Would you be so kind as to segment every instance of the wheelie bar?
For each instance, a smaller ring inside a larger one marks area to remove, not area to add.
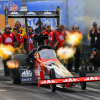
[[[82,77],[72,78],[58,79],[53,79],[43,80],[39,80],[39,85],[47,85],[56,84],[60,84],[73,83],[86,82],[100,81],[100,76],[93,76],[91,77]]]

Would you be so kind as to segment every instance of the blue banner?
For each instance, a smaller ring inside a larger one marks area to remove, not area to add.
[[[4,10],[7,5],[8,7],[8,11],[19,11],[21,6],[22,1],[20,0],[16,0],[18,1],[0,1],[0,14],[3,15],[4,15]]]

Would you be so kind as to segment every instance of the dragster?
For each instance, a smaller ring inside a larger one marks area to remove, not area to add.
[[[18,68],[11,69],[11,80],[13,84],[28,83],[37,83],[39,88],[42,85],[50,85],[51,91],[54,92],[56,91],[56,85],[59,84],[63,87],[73,87],[77,84],[75,83],[80,83],[82,90],[85,90],[86,88],[86,82],[99,81],[100,81],[100,76],[94,76],[86,77],[85,69],[82,65],[79,69],[79,77],[74,77],[61,63],[57,58],[55,51],[49,46],[44,44],[44,42],[47,38],[48,40],[48,35],[45,35],[41,34],[39,35],[34,35],[34,44],[35,48],[31,51],[30,52],[28,55],[24,54],[17,54],[12,56],[12,62],[17,61],[18,61],[19,65]],[[5,10],[5,21],[7,25],[8,18],[59,18],[59,11],[23,11],[7,11],[7,7]],[[27,28],[27,20],[25,20],[26,24],[26,30]],[[28,39],[27,38],[29,44],[29,37]],[[28,36],[28,31],[27,34]]]

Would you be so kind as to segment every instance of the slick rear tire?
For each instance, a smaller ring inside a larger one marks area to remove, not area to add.
[[[86,77],[85,69],[82,65],[79,71],[79,76],[82,77]],[[85,90],[86,88],[86,82],[81,82],[80,85],[82,90]]]
[[[11,73],[10,71],[11,75],[11,80],[13,84],[20,84],[21,83],[20,79],[20,75],[19,68],[14,68],[16,69],[11,69]],[[25,54],[15,54],[13,57],[13,59],[18,61],[19,62],[19,66],[27,66],[27,61],[26,63],[25,58],[28,56]]]
[[[50,71],[50,79],[56,79],[55,74],[55,70],[52,68]],[[56,91],[56,84],[52,85],[50,85],[51,87],[51,91],[54,92]]]
[[[13,84],[20,84],[21,83],[20,80],[20,73],[18,67],[17,69],[15,68],[16,69],[11,69],[11,80]]]

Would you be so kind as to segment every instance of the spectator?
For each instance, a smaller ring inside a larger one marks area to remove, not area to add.
[[[94,67],[94,71],[98,71],[98,69],[100,65],[100,55],[99,51],[95,48],[90,49],[92,50],[92,53],[90,57],[90,62],[93,63]]]
[[[45,43],[46,41],[46,46],[49,42],[49,46],[56,48],[58,43],[58,41],[57,41],[55,33],[51,30],[51,25],[47,23],[46,26],[46,30],[43,31],[44,34],[48,34],[49,38],[48,36],[48,42],[46,39]]]
[[[66,33],[63,29],[62,25],[58,25],[58,29],[54,31],[56,35],[58,42],[57,48],[63,47],[64,46]]]
[[[23,53],[28,54],[29,53],[29,49],[27,39],[27,34],[23,36],[22,41],[22,47]],[[33,46],[33,41],[32,37],[33,33],[32,34],[33,30],[31,26],[29,26],[28,29],[29,37],[30,49],[31,51],[33,49],[34,45]]]
[[[20,34],[18,34],[18,28],[15,27],[13,30],[13,32],[16,36],[18,40],[17,48],[18,47],[20,47],[21,42],[21,38],[22,38]]]
[[[39,27],[35,29],[35,34],[39,34],[43,32],[41,31],[46,29],[45,28],[41,26],[44,24],[40,21],[37,21],[36,25]]]
[[[93,28],[90,32],[91,42],[91,48],[97,48],[100,52],[100,30],[99,30],[96,22],[93,22]]]
[[[80,65],[80,47],[78,46],[73,46],[76,48],[75,59],[75,71],[77,74],[78,70],[78,69]],[[69,31],[69,33],[74,34],[77,32],[80,34],[82,34],[81,30],[80,32],[79,30],[79,26],[77,24],[73,24],[75,25],[73,26],[71,31]],[[70,58],[68,61],[68,67],[67,67],[69,71],[71,71],[73,62]]]
[[[5,45],[10,45],[16,47],[17,45],[17,39],[14,33],[10,32],[11,28],[10,25],[6,25],[5,29],[5,33],[2,34],[2,43]],[[10,70],[7,66],[6,63],[9,59],[9,58],[5,60],[3,60],[4,68],[4,70],[5,76],[9,76],[10,74]]]

